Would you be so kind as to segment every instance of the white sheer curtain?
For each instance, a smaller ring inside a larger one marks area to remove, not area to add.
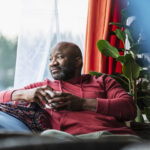
[[[22,0],[22,7],[21,28],[18,43],[17,53],[16,68],[15,75],[14,88],[19,88],[31,83],[41,81],[45,78],[49,78],[52,79],[49,73],[48,68],[48,60],[51,47],[55,45],[58,41],[69,41],[74,42],[79,45],[82,50],[84,49],[85,30],[86,24],[87,10],[88,0],[43,0]]]

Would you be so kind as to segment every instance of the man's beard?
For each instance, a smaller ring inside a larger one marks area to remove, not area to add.
[[[57,66],[50,68],[53,69],[51,68],[55,69],[53,68],[60,70],[57,72],[53,73],[51,72],[52,77],[56,80],[61,80],[65,81],[70,79],[74,77],[75,73],[75,69],[76,69],[74,64],[69,64],[65,66]]]

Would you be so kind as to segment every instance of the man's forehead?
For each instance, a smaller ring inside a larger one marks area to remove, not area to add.
[[[69,54],[70,52],[71,51],[67,48],[55,47],[54,47],[51,52],[50,55],[51,56],[61,54]]]

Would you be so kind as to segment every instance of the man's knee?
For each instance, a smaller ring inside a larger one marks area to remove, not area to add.
[[[8,114],[1,111],[0,112],[0,130],[13,131],[22,131],[31,132],[30,130],[23,122],[16,118]]]
[[[47,136],[53,140],[58,140],[63,142],[66,141],[72,141],[73,142],[78,141],[80,140],[76,137],[68,133],[62,131],[51,129],[49,129],[44,131],[40,134],[43,136]]]

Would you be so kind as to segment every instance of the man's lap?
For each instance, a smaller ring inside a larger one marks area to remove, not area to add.
[[[30,130],[23,122],[16,118],[10,115],[8,115],[8,114],[1,111],[0,112],[0,130],[13,131],[20,131],[31,132]]]
[[[103,139],[108,140],[127,140],[135,142],[141,140],[138,136],[130,135],[115,135],[109,132],[105,131],[91,133],[87,134],[75,135],[75,136],[62,131],[55,130],[51,129],[47,130],[45,130],[45,131],[41,133],[41,135],[46,136],[53,138],[53,140],[68,141],[74,141],[74,142],[83,140],[99,140]],[[23,122],[16,118],[1,111],[0,112],[0,130],[13,131],[23,131],[31,133],[31,131]]]

